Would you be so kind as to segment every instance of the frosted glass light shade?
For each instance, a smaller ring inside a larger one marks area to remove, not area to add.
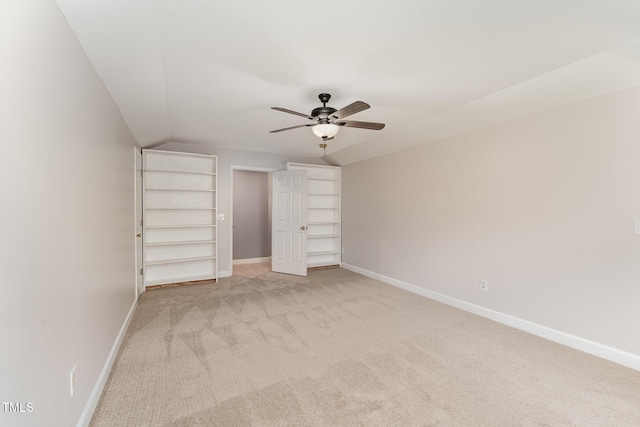
[[[316,124],[316,125],[312,126],[312,130],[315,135],[319,137],[326,137],[328,138],[333,137],[337,134],[339,130],[339,126],[334,124],[326,123]]]

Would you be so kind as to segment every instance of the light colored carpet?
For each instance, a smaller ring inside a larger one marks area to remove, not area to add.
[[[445,426],[640,426],[640,373],[341,269],[313,270],[307,279],[273,273],[264,266],[235,266],[237,276],[216,283],[148,291],[141,298],[92,421],[92,426],[308,426],[405,426],[422,425]]]

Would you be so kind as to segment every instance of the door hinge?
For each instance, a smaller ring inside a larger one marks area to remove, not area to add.
[[[139,271],[139,274],[142,275],[143,275],[143,273],[144,269],[142,267]]]

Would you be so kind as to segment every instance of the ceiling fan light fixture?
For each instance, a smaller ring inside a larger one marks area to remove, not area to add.
[[[274,110],[279,111],[298,116],[311,120],[314,124],[303,124],[270,131],[270,133],[276,133],[304,127],[311,127],[313,133],[317,136],[322,139],[322,145],[326,145],[326,142],[334,139],[338,132],[340,127],[347,127],[374,130],[380,130],[385,127],[385,123],[377,123],[360,121],[342,120],[352,115],[370,108],[370,105],[361,101],[356,101],[338,110],[332,107],[325,106],[331,97],[331,94],[323,93],[318,96],[324,106],[313,109],[310,115],[280,107],[270,107]]]
[[[339,126],[331,123],[320,123],[315,125],[311,129],[315,135],[321,138],[332,138],[337,134],[339,130]]]

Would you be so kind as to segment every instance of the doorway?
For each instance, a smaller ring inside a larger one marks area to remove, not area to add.
[[[271,173],[276,169],[245,166],[238,166],[232,165],[230,173],[231,217],[230,253],[231,257],[231,274],[233,275],[234,265],[270,262],[271,256]]]

